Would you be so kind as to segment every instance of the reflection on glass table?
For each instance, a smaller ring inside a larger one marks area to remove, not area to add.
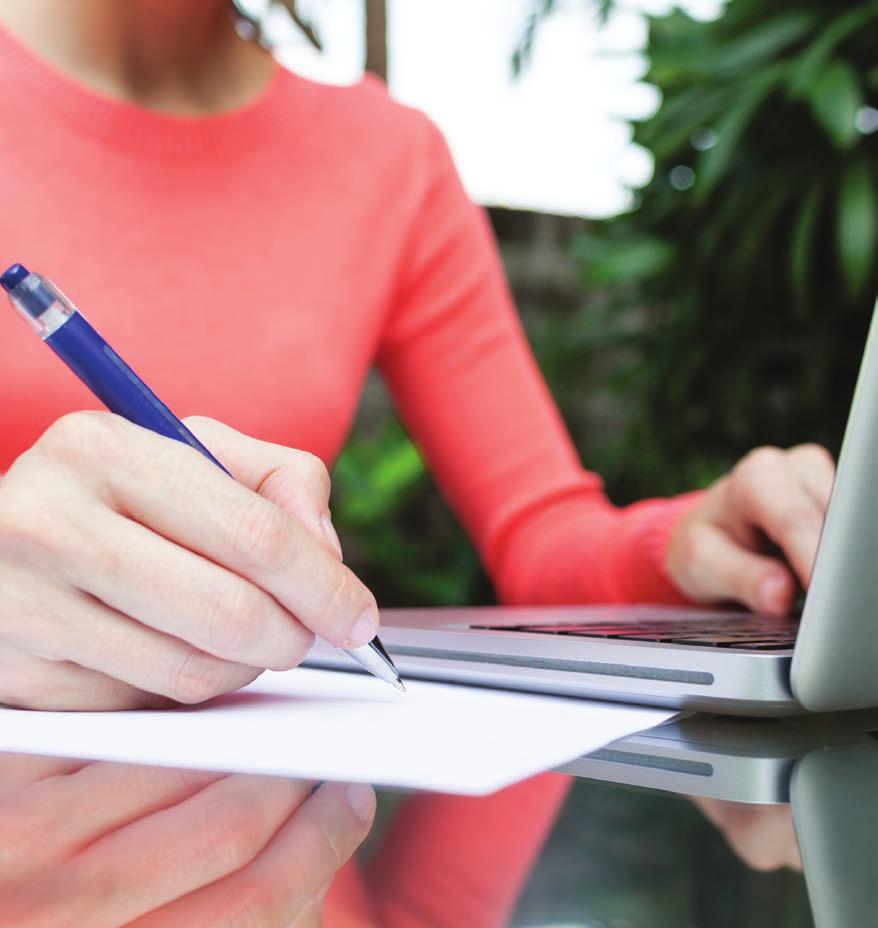
[[[623,740],[567,766],[577,781],[511,923],[516,928],[811,928],[865,928],[876,923],[872,901],[878,829],[878,712],[761,722],[693,716]],[[345,787],[269,778],[0,754],[0,924],[5,928],[172,928],[252,924],[316,928],[329,880],[366,836],[372,812],[371,793],[360,818]],[[405,797],[384,795],[386,806]]]
[[[595,907],[585,898],[580,911],[588,913],[588,922],[567,913],[571,924],[620,928],[723,928],[727,925],[840,928],[877,924],[872,897],[878,840],[878,711],[780,720],[751,720],[692,716],[625,739],[566,766],[564,770],[583,780],[562,820],[560,830],[585,829],[584,820],[606,814],[602,808],[616,809],[614,825],[600,830],[604,857],[616,856],[609,881],[619,876],[619,861],[626,859],[648,879],[650,873],[662,872],[674,887],[646,889],[635,880]],[[693,804],[717,828],[738,859],[737,865],[710,843],[692,810]],[[524,901],[521,924],[539,924],[533,913],[549,910],[536,900],[533,886]],[[620,792],[638,809],[635,825],[642,846],[638,849]],[[595,846],[581,849],[580,869],[584,876],[594,869]],[[545,858],[533,883],[550,882]],[[802,868],[810,906],[796,886]],[[651,790],[632,794],[609,784],[621,784]],[[746,875],[746,868],[762,872],[788,868],[786,872]],[[639,849],[650,858],[651,868],[636,857]],[[601,894],[593,885],[585,896]]]
[[[194,928],[230,925],[318,926],[322,899],[335,873],[366,836],[375,809],[371,788],[326,784],[315,790],[311,783],[289,779],[213,773],[0,754],[0,924],[5,928]]]

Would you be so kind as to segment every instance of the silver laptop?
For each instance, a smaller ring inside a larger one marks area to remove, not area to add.
[[[839,462],[837,477],[801,619],[784,623],[753,614],[647,606],[625,607],[509,608],[384,611],[381,636],[403,676],[746,715],[780,715],[878,707],[878,313],[874,314]],[[311,665],[345,667],[346,655],[318,646],[308,659]]]
[[[790,804],[816,928],[842,928],[875,925],[875,843],[878,832],[878,712],[872,711],[801,717],[793,719],[719,719],[701,713],[619,741],[560,769],[575,776],[747,804]]]
[[[770,805],[790,803],[792,775],[802,759],[811,754],[863,744],[878,759],[878,709],[826,714],[802,714],[785,718],[743,718],[700,713],[686,714],[649,730],[631,735],[556,768],[574,777],[751,805]],[[878,809],[878,792],[874,803]]]

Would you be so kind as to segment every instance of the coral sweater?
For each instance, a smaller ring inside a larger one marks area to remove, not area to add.
[[[251,105],[230,114],[196,120],[171,117],[99,96],[64,77],[0,29],[0,189],[3,205],[0,248],[4,263],[18,259],[55,280],[179,415],[206,414],[262,439],[309,450],[331,464],[345,441],[368,369],[378,364],[402,417],[485,562],[502,600],[510,604],[677,600],[662,564],[668,535],[687,498],[616,508],[605,497],[599,477],[583,469],[522,335],[484,214],[467,199],[441,135],[423,115],[392,102],[381,85],[370,79],[347,89],[319,85],[278,70],[269,88]],[[341,874],[327,900],[328,926],[486,926],[504,923],[565,790],[562,778],[547,775],[482,801],[423,795],[407,802],[372,862],[366,881],[352,866]],[[0,474],[59,415],[100,405],[8,310],[0,313]]]

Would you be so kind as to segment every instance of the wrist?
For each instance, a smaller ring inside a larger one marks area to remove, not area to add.
[[[669,552],[674,534],[681,522],[704,498],[704,491],[694,491],[670,499],[654,501],[643,508],[631,529],[631,534],[625,547],[627,555],[619,570],[619,585],[623,600],[631,602],[671,604],[686,604],[692,602],[675,580],[669,565]]]

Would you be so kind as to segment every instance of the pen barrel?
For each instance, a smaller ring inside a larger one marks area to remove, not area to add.
[[[226,470],[214,456],[149,388],[88,322],[81,313],[75,311],[45,342],[93,393],[113,412],[136,424],[156,433],[191,446],[219,467]]]

